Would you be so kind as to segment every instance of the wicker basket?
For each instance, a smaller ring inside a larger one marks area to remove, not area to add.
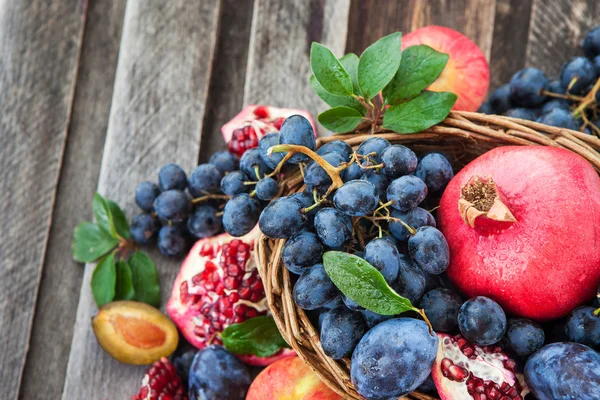
[[[376,134],[394,144],[408,145],[416,152],[440,151],[449,157],[456,171],[473,159],[485,152],[498,146],[513,145],[532,146],[536,145],[562,147],[571,150],[588,160],[596,170],[600,172],[600,138],[579,132],[552,127],[529,121],[505,117],[466,112],[452,112],[443,122],[423,132],[415,134],[380,133]],[[285,240],[272,240],[262,235],[257,244],[256,257],[270,309],[283,336],[298,354],[322,379],[331,388],[345,398],[352,399],[361,399],[351,382],[349,373],[350,359],[335,361],[324,354],[320,344],[318,331],[314,328],[303,310],[295,305],[292,296],[292,286],[288,270],[282,265],[281,254]],[[373,135],[365,134],[353,134],[351,135],[336,135],[318,139],[317,147],[334,140],[342,140],[355,147]],[[284,185],[285,194],[293,193],[304,189],[302,177],[299,172],[286,178]],[[437,398],[415,392],[405,397],[409,399],[434,400]]]

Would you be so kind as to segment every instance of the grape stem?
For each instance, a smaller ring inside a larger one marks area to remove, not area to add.
[[[275,152],[289,152],[276,169],[280,169],[280,167],[287,158],[296,153],[301,153],[306,155],[317,163],[322,168],[325,170],[332,180],[332,184],[325,195],[325,197],[334,190],[339,188],[344,184],[339,173],[349,166],[347,165],[342,165],[338,167],[334,167],[314,151],[304,146],[287,144],[281,144],[269,148],[266,155],[270,155]]]
[[[209,200],[229,200],[231,197],[227,195],[213,194],[209,194],[207,195],[192,199],[192,204],[196,204]]]

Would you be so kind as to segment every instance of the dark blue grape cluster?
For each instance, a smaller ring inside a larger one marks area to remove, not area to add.
[[[588,33],[582,44],[584,56],[578,56],[570,59],[564,63],[559,76],[548,78],[541,69],[533,68],[526,68],[515,73],[509,83],[496,89],[478,111],[489,114],[497,114],[511,117],[539,122],[548,125],[580,131],[589,134],[600,136],[600,91],[595,86],[600,76],[600,47],[598,43],[600,35],[600,26]]]
[[[270,147],[281,144],[301,145],[314,150],[316,145],[314,130],[310,122],[301,115],[292,115],[281,125],[281,131],[268,134],[261,139],[258,147],[246,150],[240,158],[228,151],[218,151],[211,156],[208,162],[200,165],[188,176],[178,164],[167,164],[159,170],[158,185],[149,181],[141,182],[136,189],[135,200],[143,212],[132,220],[131,235],[137,244],[151,244],[158,239],[158,247],[162,254],[169,256],[180,256],[187,251],[192,239],[201,239],[213,236],[224,231],[234,236],[244,236],[256,226],[260,214],[269,202],[279,196],[280,188],[276,171],[286,153],[267,153]],[[282,229],[293,229],[304,217],[296,217],[289,226],[282,220]],[[305,155],[295,154],[286,162],[299,163],[305,161]],[[273,205],[285,208],[290,204],[276,200]],[[291,209],[302,209],[304,203],[294,202]]]

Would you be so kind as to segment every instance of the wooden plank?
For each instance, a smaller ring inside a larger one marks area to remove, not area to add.
[[[532,0],[496,0],[496,11],[490,61],[491,71],[491,90],[508,82],[514,73],[518,70],[524,67],[527,48],[527,41],[523,39],[528,36],[532,4]]]
[[[345,51],[359,54],[369,45],[381,37],[396,31],[401,31],[405,34],[423,26],[432,25],[440,25],[449,27],[463,33],[473,40],[479,46],[489,59],[491,49],[496,0],[455,0],[451,1],[439,0],[411,0],[400,2],[392,2],[384,0],[353,0],[350,11],[348,44]]]
[[[220,23],[217,37],[218,41],[215,51],[214,64],[218,69],[219,74],[212,74],[207,103],[206,117],[203,125],[202,146],[199,162],[207,162],[210,155],[217,151],[225,148],[225,144],[220,131],[221,126],[227,122],[243,108],[243,95],[248,55],[249,42],[254,0],[222,0]]]
[[[581,47],[581,41],[590,29],[596,27],[600,22],[600,3],[596,0],[556,0],[550,1],[534,0],[532,10],[526,57],[526,66],[542,68],[548,76],[557,75],[560,71],[562,64],[571,57],[577,55],[582,55]]]
[[[44,398],[59,399],[63,388],[76,314],[79,294],[84,268],[72,260],[70,250],[73,228],[79,221],[91,219],[91,204],[97,185],[110,108],[126,0],[97,0],[90,3],[88,8],[69,131],[56,198],[48,244],[27,359],[20,394],[21,399],[34,399],[44,392]],[[52,332],[50,341],[48,332]]]
[[[126,7],[124,24],[107,135],[97,191],[123,205],[129,217],[137,213],[133,197],[136,185],[142,180],[155,179],[160,166],[175,160],[190,172],[197,162],[202,124],[214,49],[220,2],[216,0],[199,2],[183,0],[129,0]],[[100,349],[91,330],[90,321],[96,310],[89,286],[93,265],[86,265],[63,395],[63,400],[80,399],[126,399],[138,390],[145,368],[122,365]],[[167,260],[152,253],[160,274],[163,303],[169,297],[170,285],[178,271],[180,262]]]
[[[43,1],[0,1],[0,143],[0,161],[2,168],[0,183],[0,224],[3,228],[0,233],[0,359],[0,399],[16,399],[26,355],[57,184],[71,107],[81,39],[87,2]]]
[[[298,0],[291,1],[279,0],[255,0],[249,55],[244,95],[244,104],[263,103],[280,107],[306,109],[315,117],[327,107],[314,93],[308,83],[310,75],[309,55],[311,42],[316,41],[322,43],[331,49],[336,55],[341,56],[345,47],[349,5],[349,0],[312,0],[308,1]],[[321,126],[321,134],[327,133]]]

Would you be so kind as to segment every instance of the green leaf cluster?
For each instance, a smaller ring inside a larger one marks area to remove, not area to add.
[[[112,301],[121,300],[134,300],[147,303],[156,307],[160,306],[160,289],[157,270],[154,263],[147,254],[141,251],[135,251],[126,260],[125,256],[134,248],[130,238],[129,225],[125,214],[115,202],[103,198],[100,194],[96,193],[94,197],[92,206],[95,222],[82,222],[75,228],[72,243],[72,256],[77,262],[88,263],[97,262],[92,276],[91,285],[92,293],[96,303],[99,307]]]
[[[326,128],[335,132],[352,132],[362,125],[371,127],[371,132],[376,133],[377,129],[387,129],[400,133],[413,133],[422,131],[442,121],[449,113],[457,98],[455,94],[447,92],[434,92],[425,90],[440,76],[448,61],[448,55],[439,52],[425,45],[412,46],[401,51],[401,32],[396,32],[380,39],[365,50],[360,57],[352,53],[347,54],[339,59],[326,47],[318,43],[312,43],[310,57],[311,70],[310,85],[319,97],[332,108],[318,115],[319,122]],[[379,118],[383,115],[382,124]]]
[[[229,325],[220,335],[223,342],[224,346],[234,354],[245,355],[251,354],[260,357],[267,357],[277,353],[281,348],[290,348],[279,331],[272,316],[259,316],[247,320],[241,323]]]

